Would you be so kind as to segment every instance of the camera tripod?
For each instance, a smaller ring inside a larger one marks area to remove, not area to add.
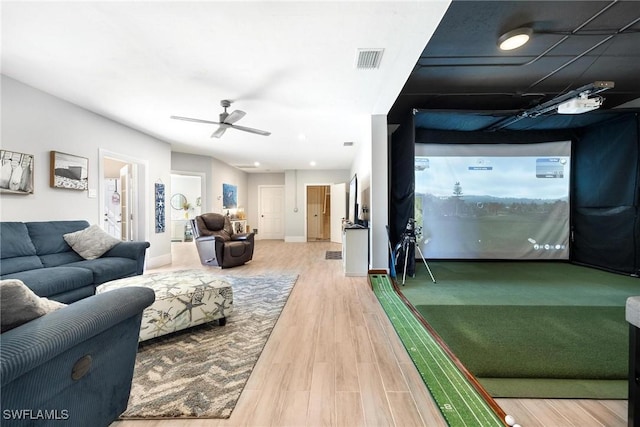
[[[402,284],[405,284],[406,275],[410,245],[413,244],[419,253],[422,260],[433,283],[437,283],[426,260],[418,243],[420,239],[417,238],[416,233],[416,227],[414,226],[415,220],[410,218],[405,230],[405,231],[402,235],[400,241],[396,246],[396,259],[400,253],[400,248],[404,253],[404,258],[403,277]],[[418,228],[417,234],[421,234],[421,228]],[[397,258],[395,264],[397,266]]]

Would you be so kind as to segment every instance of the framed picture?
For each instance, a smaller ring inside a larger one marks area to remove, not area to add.
[[[88,189],[88,159],[86,158],[55,151],[51,151],[50,156],[51,167],[50,176],[50,186],[54,188],[60,188],[84,191]]]
[[[223,184],[223,209],[233,209],[237,208],[237,186],[230,184]]]
[[[33,172],[34,170],[34,155],[4,150],[0,150],[0,193],[8,193],[25,195],[29,194],[33,194],[34,184]]]

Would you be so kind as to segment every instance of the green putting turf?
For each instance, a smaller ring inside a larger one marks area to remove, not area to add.
[[[432,283],[423,265],[417,261],[415,278],[407,277],[406,286],[400,286],[401,292],[423,316],[493,397],[580,398],[624,399],[627,395],[628,326],[624,318],[624,305],[629,296],[640,295],[640,281],[636,278],[561,262],[434,261],[428,261],[437,283]]]
[[[401,300],[393,288],[388,276],[375,274],[369,276],[374,292],[398,334],[449,426],[453,427],[472,426],[480,426],[487,427],[504,425],[493,410],[430,334]]]

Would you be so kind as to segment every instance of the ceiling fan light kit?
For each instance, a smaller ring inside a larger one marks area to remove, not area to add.
[[[266,131],[233,124],[242,118],[247,114],[241,110],[235,110],[230,113],[227,112],[227,108],[231,105],[232,101],[228,100],[222,100],[220,104],[225,109],[219,116],[219,122],[205,120],[178,116],[170,116],[171,119],[181,120],[207,124],[215,124],[219,125],[218,129],[212,133],[211,138],[220,138],[225,133],[226,129],[230,128],[247,132],[264,136],[268,136],[272,133]]]

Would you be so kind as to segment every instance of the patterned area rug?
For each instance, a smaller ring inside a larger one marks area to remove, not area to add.
[[[241,393],[297,279],[296,275],[279,276],[225,277],[232,285],[234,296],[234,310],[228,318],[225,326],[219,326],[217,321],[141,343],[136,361],[132,389],[127,409],[121,419],[140,418],[193,417],[210,418],[229,418]]]
[[[325,259],[332,260],[341,260],[342,258],[342,252],[340,251],[326,251]]]

